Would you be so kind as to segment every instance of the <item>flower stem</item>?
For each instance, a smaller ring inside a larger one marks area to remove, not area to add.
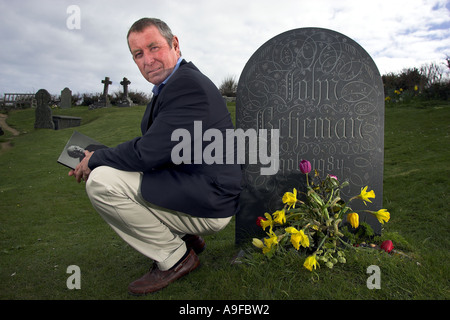
[[[318,247],[315,252],[316,254],[319,249],[320,251],[320,249],[323,245],[325,241],[328,237],[328,235],[325,235],[324,237],[318,246]]]
[[[343,244],[348,247],[352,249],[354,249],[354,247],[345,241],[343,240],[339,237],[338,238],[342,244]]]

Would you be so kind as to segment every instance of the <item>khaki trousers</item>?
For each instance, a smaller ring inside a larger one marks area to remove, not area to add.
[[[164,271],[169,269],[179,261],[186,252],[186,245],[181,238],[187,234],[203,235],[217,232],[225,228],[232,218],[200,218],[156,206],[144,200],[140,192],[142,173],[121,171],[107,166],[101,166],[92,171],[86,183],[86,190],[93,207],[121,238],[138,251],[156,262],[160,270]],[[173,199],[176,201],[176,194]]]

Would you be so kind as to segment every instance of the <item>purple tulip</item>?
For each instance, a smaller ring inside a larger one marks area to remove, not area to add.
[[[299,168],[302,173],[306,174],[310,172],[311,170],[311,163],[307,160],[302,160],[299,165]]]

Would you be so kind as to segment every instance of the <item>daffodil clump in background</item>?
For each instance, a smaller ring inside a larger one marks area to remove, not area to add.
[[[362,200],[365,204],[375,198],[375,194],[373,190],[367,192],[368,186],[362,188],[360,194],[353,197],[346,203],[340,196],[342,189],[350,184],[346,181],[340,183],[336,176],[328,175],[322,180],[315,169],[313,178],[310,182],[311,163],[303,159],[299,165],[300,171],[306,175],[307,190],[304,196],[305,201],[299,200],[297,188],[285,193],[282,198],[283,208],[272,213],[265,213],[263,218],[259,216],[256,223],[268,234],[264,239],[253,238],[253,245],[261,249],[263,254],[269,258],[276,254],[283,254],[292,248],[298,251],[304,247],[309,253],[302,266],[311,271],[322,263],[331,268],[338,263],[346,263],[345,248],[352,246],[345,241],[341,228],[345,218],[355,230],[359,225],[359,214],[353,211],[349,205],[353,200]],[[375,216],[381,224],[390,220],[390,214],[385,208],[377,211],[365,211]]]

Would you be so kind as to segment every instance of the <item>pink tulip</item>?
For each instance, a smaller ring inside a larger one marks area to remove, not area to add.
[[[302,160],[299,165],[299,168],[302,173],[305,174],[309,173],[311,170],[311,163],[307,160]]]
[[[393,244],[391,240],[387,240],[383,241],[383,242],[380,247],[382,249],[388,253],[390,253],[394,248]]]

